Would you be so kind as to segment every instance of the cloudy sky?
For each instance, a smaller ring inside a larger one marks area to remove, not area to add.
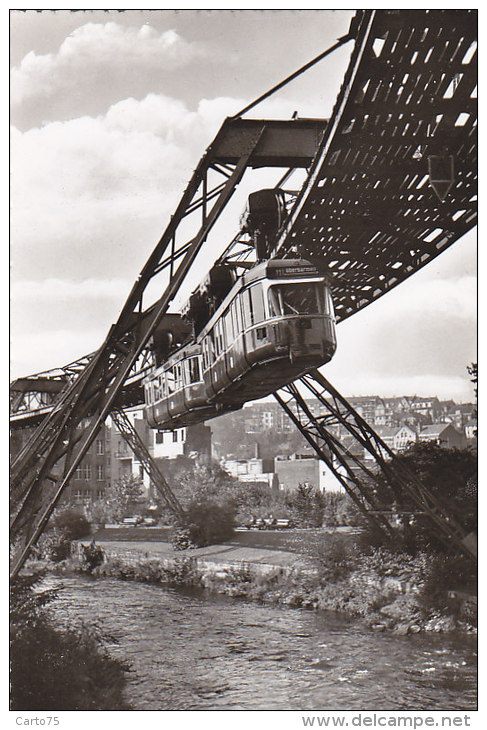
[[[11,370],[12,378],[65,364],[97,348],[120,311],[132,283],[164,229],[195,166],[225,119],[329,46],[347,31],[352,13],[345,11],[45,11],[11,12]],[[432,394],[461,401],[473,399],[465,366],[476,358],[476,233],[471,233],[396,290],[339,326],[339,350],[325,373],[344,394]],[[252,111],[252,116],[290,118],[296,109],[301,116],[327,117],[333,105],[350,53],[349,45]],[[221,248],[235,235],[247,193],[268,183],[265,174],[243,182],[216,234]]]

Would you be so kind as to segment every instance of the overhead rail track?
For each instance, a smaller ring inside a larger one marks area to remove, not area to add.
[[[12,465],[12,495],[15,505],[10,530],[17,547],[11,575],[16,576],[102,423],[111,411],[142,402],[140,379],[152,364],[150,343],[212,229],[247,168],[267,166],[310,169],[308,175],[273,246],[273,256],[301,255],[332,274],[331,281],[338,322],[363,308],[429,262],[476,224],[476,11],[365,11],[359,11],[353,22],[355,43],[346,75],[331,119],[278,122],[237,118],[227,119],[195,170],[172,219],[136,281],[118,320],[97,352],[73,364],[55,404],[40,403],[43,419]],[[28,401],[36,390],[35,376],[19,380],[13,394],[13,423],[23,427],[36,412]],[[151,280],[165,270],[171,278],[159,301],[144,309],[144,295]],[[193,237],[181,236],[180,222],[200,216]],[[38,393],[48,393],[49,372],[40,375]],[[63,376],[56,370],[54,378],[61,382]]]
[[[295,205],[276,242],[272,255],[286,256],[293,248],[330,275],[337,321],[341,321],[375,301],[439,255],[477,223],[477,11],[453,10],[395,10],[391,11],[365,11],[357,43],[320,150]]]

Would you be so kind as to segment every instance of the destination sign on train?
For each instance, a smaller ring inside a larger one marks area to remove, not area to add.
[[[315,267],[311,265],[307,266],[301,265],[303,266],[293,266],[277,267],[269,270],[268,275],[270,277],[279,277],[283,276],[294,275],[301,276],[311,274],[316,274],[318,273]]]

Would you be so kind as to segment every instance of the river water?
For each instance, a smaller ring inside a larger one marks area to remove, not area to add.
[[[424,634],[404,636],[374,632],[357,620],[346,619],[340,615],[256,604],[226,597],[116,580],[55,577],[46,580],[46,587],[60,587],[61,591],[53,606],[59,620],[71,624],[79,622],[95,626],[108,637],[108,649],[113,656],[126,660],[131,666],[126,696],[135,710],[471,710],[476,708],[476,641],[472,636]]]

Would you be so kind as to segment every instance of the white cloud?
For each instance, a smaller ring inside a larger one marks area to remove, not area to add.
[[[243,99],[224,97],[201,101],[194,112],[181,101],[164,95],[150,94],[141,100],[125,99],[111,106],[105,114],[52,123],[23,132],[13,127],[11,188],[12,202],[12,269],[14,279],[64,278],[106,278],[107,272],[116,277],[135,276],[164,229],[196,165],[226,116],[234,113],[246,103]],[[271,108],[278,116],[285,106],[284,102],[275,100]],[[233,236],[238,227],[238,214],[226,235]]]
[[[17,333],[12,343],[11,356],[11,378],[24,376],[61,366],[87,355],[101,345],[106,332],[96,329],[75,331],[69,329],[55,329],[39,332]]]
[[[74,85],[88,83],[95,84],[103,78],[115,76],[122,78],[127,73],[131,75],[143,73],[148,75],[152,72],[169,72],[187,65],[193,60],[204,53],[200,44],[189,43],[174,30],[159,33],[148,24],[139,28],[123,26],[114,22],[103,23],[88,23],[77,28],[64,40],[57,52],[41,55],[31,51],[22,60],[19,66],[13,67],[11,79],[12,103],[18,105],[34,97],[45,97],[68,89],[72,95]]]
[[[333,383],[347,397],[368,394],[389,397],[406,395],[433,396],[446,400],[451,398],[457,402],[465,402],[472,401],[474,397],[473,388],[466,373],[465,377],[457,376],[446,377],[435,374],[427,375],[397,376],[393,374],[386,376],[378,376],[373,374],[363,375],[359,370],[353,375],[331,377],[325,366],[323,370],[325,377],[330,377]]]
[[[23,302],[32,301],[37,303],[41,301],[54,302],[82,299],[87,300],[105,298],[111,299],[120,297],[121,292],[128,292],[131,285],[130,280],[116,279],[90,279],[79,281],[70,281],[50,278],[41,281],[25,280],[14,283],[11,288],[12,299],[17,302],[22,300]]]

